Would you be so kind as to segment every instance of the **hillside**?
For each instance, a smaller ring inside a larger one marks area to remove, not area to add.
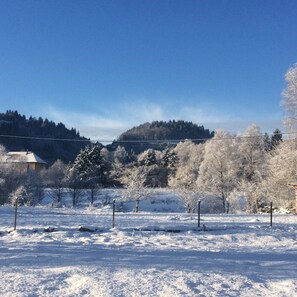
[[[175,144],[181,140],[189,139],[193,139],[195,143],[200,143],[207,139],[212,138],[214,133],[205,128],[194,123],[180,120],[177,121],[173,120],[168,122],[164,121],[155,121],[151,123],[145,123],[131,129],[127,131],[120,135],[117,141],[113,143],[111,147],[113,148],[119,145],[124,146],[128,150],[132,150],[137,153],[139,153],[149,148],[161,150],[165,149],[167,146]]]
[[[79,152],[89,141],[87,138],[81,137],[77,131],[73,128],[71,129],[67,129],[64,124],[60,123],[56,124],[48,119],[36,118],[31,116],[27,119],[25,115],[21,115],[16,111],[8,111],[5,113],[0,113],[0,144],[6,147],[7,150],[12,151],[33,151],[47,162],[51,163],[59,158],[65,162],[73,161]],[[64,139],[64,141],[59,140],[39,139],[37,138],[45,138]],[[76,140],[74,141],[68,141],[70,140]]]

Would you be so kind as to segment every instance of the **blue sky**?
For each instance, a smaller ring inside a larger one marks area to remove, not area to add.
[[[21,114],[39,116],[77,128],[82,135],[97,139],[113,139],[127,129],[147,121],[177,119],[189,120],[211,129],[222,128],[233,133],[245,129],[249,124],[257,123],[264,132],[271,132],[277,127],[282,129],[282,111],[280,107],[281,93],[285,86],[284,77],[286,70],[297,62],[297,0],[227,0],[182,0],[178,1],[170,0],[101,1],[97,0],[34,0],[0,0],[0,107],[2,113],[9,109],[18,110]]]

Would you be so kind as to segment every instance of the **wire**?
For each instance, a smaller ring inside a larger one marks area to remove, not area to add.
[[[234,136],[219,138],[208,138],[186,139],[156,139],[142,140],[138,139],[132,140],[108,140],[92,139],[71,139],[43,137],[26,136],[12,135],[6,135],[2,134],[0,137],[7,138],[25,139],[38,140],[56,141],[79,142],[94,143],[98,142],[103,143],[131,143],[165,143],[163,142],[170,143],[176,143],[188,141],[196,142],[200,142],[218,140],[216,141],[225,140],[242,139],[259,138],[263,138],[264,136],[265,135],[251,136]],[[267,135],[269,136],[276,135],[281,135],[279,136],[297,134],[297,130],[293,132],[283,133]]]
[[[43,140],[60,141],[78,142],[89,142],[92,140],[88,139],[67,139],[59,138],[41,137],[28,136],[10,135],[0,135],[0,137],[13,138],[26,139],[39,140]]]

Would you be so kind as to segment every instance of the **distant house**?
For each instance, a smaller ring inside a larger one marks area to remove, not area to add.
[[[16,169],[21,172],[27,172],[31,170],[34,171],[39,171],[46,168],[47,164],[47,163],[34,153],[32,152],[25,152],[21,151],[23,152],[9,152],[2,158],[2,162],[7,164],[11,164],[15,165]]]

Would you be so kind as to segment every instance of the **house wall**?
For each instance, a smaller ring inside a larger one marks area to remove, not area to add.
[[[11,163],[18,172],[23,173],[30,171],[28,170],[36,171],[40,171],[47,168],[45,164],[37,163],[21,163],[13,162],[15,163]]]

